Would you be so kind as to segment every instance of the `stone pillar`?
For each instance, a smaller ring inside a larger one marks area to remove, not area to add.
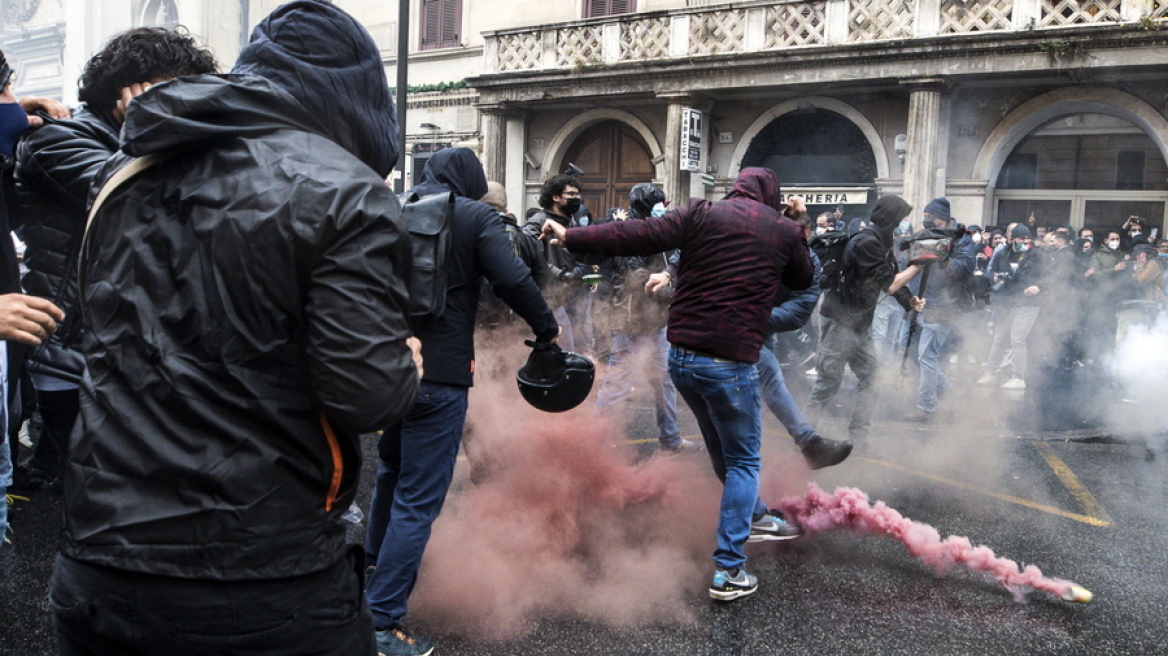
[[[526,190],[527,165],[525,159],[527,140],[527,112],[517,109],[512,109],[506,113],[506,158],[505,162],[506,180],[497,180],[503,183],[507,190],[509,207],[522,223],[524,209],[533,205],[525,196]]]
[[[907,132],[908,137],[904,170],[904,199],[913,206],[914,217],[919,217],[925,206],[931,199],[944,193],[943,185],[938,190],[937,175],[939,160],[942,107],[942,95],[948,84],[944,78],[922,78],[902,82],[911,90]]]
[[[660,94],[659,97],[667,101],[667,121],[663,152],[664,158],[662,169],[663,190],[674,207],[685,205],[690,197],[690,172],[681,170],[680,165],[682,126],[682,110],[693,105],[695,98],[689,94],[680,93],[678,94]]]
[[[506,128],[506,109],[501,105],[480,105],[478,108],[482,117],[483,149],[483,161],[487,179],[493,181],[504,182],[506,175],[507,133]]]

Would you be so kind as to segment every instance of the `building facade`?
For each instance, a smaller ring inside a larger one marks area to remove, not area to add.
[[[381,47],[391,86],[396,78],[398,38],[409,40],[408,151],[402,167],[410,185],[431,152],[455,144],[478,149],[491,178],[505,183],[516,214],[533,205],[542,181],[572,163],[584,170],[585,202],[596,211],[624,204],[623,196],[636,182],[655,181],[673,198],[721,196],[743,166],[769,166],[778,172],[785,192],[803,196],[814,211],[839,208],[848,216],[861,216],[881,193],[900,193],[919,209],[933,196],[949,196],[957,219],[970,224],[1002,224],[1034,215],[1041,225],[1118,226],[1130,215],[1144,216],[1163,233],[1168,210],[1168,2],[1161,0],[759,0],[718,4],[700,0],[412,0],[408,27],[399,31],[397,2],[335,0],[365,24]],[[205,40],[228,67],[255,22],[281,3],[276,0],[7,0],[4,6],[3,48],[18,65],[18,90],[73,99],[81,65],[111,34],[136,25],[181,23]]]

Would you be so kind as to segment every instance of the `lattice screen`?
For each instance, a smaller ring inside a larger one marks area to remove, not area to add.
[[[634,60],[661,58],[670,57],[670,43],[671,31],[668,19],[656,18],[632,20],[621,22],[622,60]]]
[[[603,62],[602,26],[578,26],[557,30],[557,66],[575,66],[579,64],[594,64]]]
[[[808,2],[796,4],[783,4],[766,7],[766,31],[765,48],[780,48],[820,44],[824,43],[826,2]]]
[[[1012,0],[942,0],[941,9],[941,34],[956,33],[981,32],[1012,29],[1011,16],[1014,4]]]
[[[498,70],[503,71],[526,70],[535,69],[541,67],[542,43],[538,32],[528,32],[516,34],[503,35],[498,38]]]
[[[851,0],[849,4],[849,28],[848,41],[853,42],[903,38],[913,36],[913,3],[909,0]]]
[[[1039,23],[1039,27],[1059,26],[1112,21],[1118,23],[1121,19],[1120,11],[1122,0],[1042,0]]]
[[[743,51],[746,19],[746,10],[724,10],[692,15],[690,22],[690,54],[705,54]]]

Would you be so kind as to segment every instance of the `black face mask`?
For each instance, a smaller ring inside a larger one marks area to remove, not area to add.
[[[579,198],[569,198],[562,206],[566,216],[571,217],[575,215],[580,210],[582,202]]]

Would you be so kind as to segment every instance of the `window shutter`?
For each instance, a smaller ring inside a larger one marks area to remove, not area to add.
[[[583,18],[591,18],[608,16],[627,13],[631,13],[636,11],[636,0],[585,0],[585,9],[586,14]]]
[[[457,47],[461,45],[460,33],[461,25],[461,0],[440,0],[441,4],[440,47]]]
[[[441,0],[421,0],[420,22],[421,26],[421,37],[420,50],[436,49],[440,47],[440,26]]]

